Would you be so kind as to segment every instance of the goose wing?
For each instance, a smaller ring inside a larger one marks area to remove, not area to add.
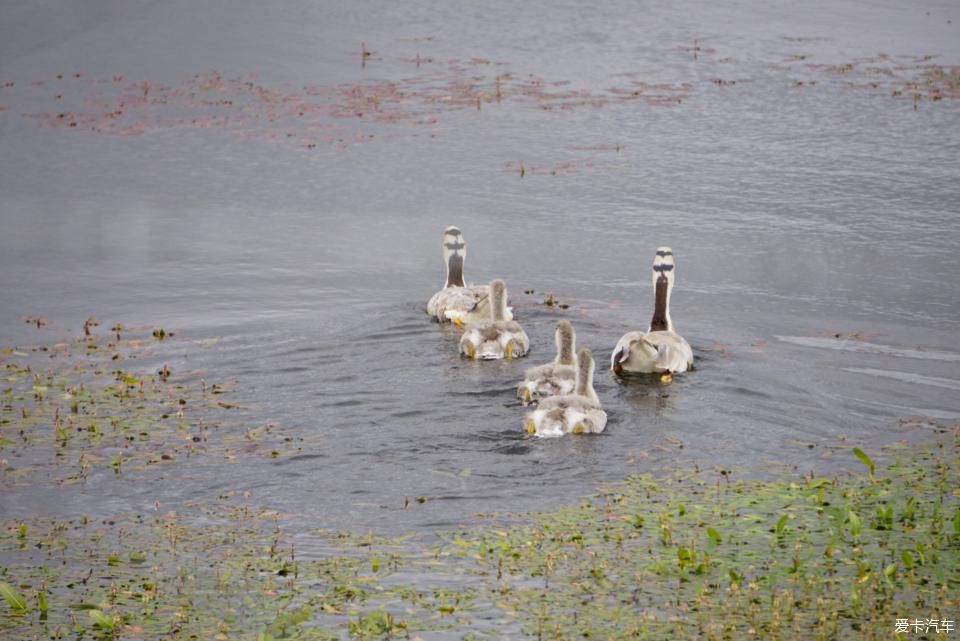
[[[671,331],[660,331],[647,334],[646,340],[657,349],[655,366],[658,371],[667,371],[673,373],[679,373],[687,371],[693,364],[693,354],[690,345],[682,336]]]
[[[553,363],[550,363],[531,368],[526,371],[524,380],[518,385],[518,395],[525,403],[540,397],[547,397],[555,395],[565,395],[572,394],[575,388],[576,380],[576,367],[572,365],[565,365]]]
[[[489,286],[483,285],[458,288],[448,288],[437,293],[431,301],[438,299],[432,310],[428,302],[428,312],[431,316],[435,316],[440,322],[453,321],[459,321],[464,324],[488,320],[491,316],[489,292]],[[512,307],[507,307],[505,320],[513,320]]]
[[[472,286],[470,287],[449,287],[439,291],[431,298],[427,305],[427,313],[441,322],[446,322],[457,316],[470,313],[476,311],[483,301],[487,300],[489,296],[489,286]]]
[[[537,408],[527,416],[538,436],[559,436],[566,433],[576,432],[591,433],[599,433],[604,430],[607,420],[606,414],[599,405],[589,398],[576,395],[552,396],[542,400]]]
[[[513,321],[485,321],[468,324],[460,342],[460,349],[461,353],[471,358],[484,360],[506,358],[510,359],[525,356],[529,350],[529,338],[520,325]]]
[[[634,331],[626,334],[619,340],[611,355],[611,368],[616,374],[624,370],[631,372],[654,372],[654,360],[656,356],[656,348],[646,338],[650,335],[646,332]]]

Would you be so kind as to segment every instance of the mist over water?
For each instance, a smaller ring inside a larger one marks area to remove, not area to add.
[[[885,442],[910,435],[897,419],[921,416],[957,422],[960,379],[960,94],[960,7],[944,1],[901,6],[847,0],[820,4],[603,3],[445,3],[441,8],[391,3],[84,3],[34,2],[0,8],[0,341],[6,347],[79,336],[84,318],[177,331],[142,369],[166,362],[173,371],[209,372],[236,382],[240,421],[280,424],[310,438],[295,456],[252,458],[212,474],[200,461],[117,478],[105,472],[71,488],[17,487],[0,495],[2,514],[106,514],[208,498],[226,489],[249,490],[257,501],[302,515],[303,527],[410,529],[453,526],[479,513],[533,510],[573,501],[597,484],[679,460],[714,466],[829,468],[838,464],[827,444]],[[505,278],[517,317],[531,338],[532,355],[514,362],[472,363],[457,357],[458,331],[429,322],[423,306],[443,282],[441,232],[454,223],[466,236],[468,282]],[[591,438],[530,439],[513,391],[526,368],[553,359],[553,327],[567,317],[598,360],[596,390],[611,419],[604,434]],[[650,266],[657,245],[672,246],[678,266],[670,313],[695,350],[697,369],[664,386],[617,383],[605,369],[610,351],[623,332],[647,327],[653,305]],[[42,330],[22,322],[27,314],[51,320]],[[569,309],[543,306],[549,291]],[[419,495],[431,499],[408,510],[398,509]]]

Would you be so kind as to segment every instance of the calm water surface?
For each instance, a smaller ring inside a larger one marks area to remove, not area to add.
[[[0,187],[0,341],[4,346],[76,336],[85,317],[177,331],[155,357],[174,369],[236,380],[248,424],[275,423],[310,437],[302,453],[278,459],[255,458],[211,472],[190,461],[136,477],[96,474],[83,486],[18,488],[0,494],[0,514],[105,514],[211,498],[227,489],[249,490],[259,502],[301,514],[303,527],[427,529],[463,523],[477,513],[538,509],[573,501],[599,482],[677,461],[758,469],[845,467],[850,456],[827,447],[843,438],[866,445],[908,436],[896,421],[919,415],[954,423],[960,416],[960,104],[956,93],[915,102],[904,87],[937,65],[960,64],[960,7],[947,1],[910,4],[847,1],[809,4],[746,2],[722,10],[711,3],[445,3],[442,8],[385,2],[331,3],[162,2],[8,3],[0,10],[0,86]],[[462,227],[469,247],[467,279],[505,278],[534,350],[526,361],[477,364],[457,358],[457,332],[428,322],[422,307],[442,281],[441,232],[450,223]],[[611,419],[606,432],[596,438],[529,439],[513,391],[525,368],[552,359],[554,322],[568,316],[598,359],[597,391]],[[653,307],[649,268],[656,245],[672,245],[679,263],[672,317],[693,346],[699,368],[668,387],[617,384],[604,369],[612,347],[624,331],[646,327]],[[548,290],[571,307],[563,311],[540,304]],[[44,331],[22,323],[30,313],[51,319]],[[432,499],[402,511],[404,496]],[[361,43],[372,53],[362,66]]]

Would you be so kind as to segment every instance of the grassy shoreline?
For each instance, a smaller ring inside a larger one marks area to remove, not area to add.
[[[579,504],[498,524],[496,520],[460,531],[387,538],[368,533],[302,531],[295,514],[283,514],[232,493],[162,511],[94,519],[6,515],[0,519],[0,637],[22,639],[425,639],[936,639],[944,633],[913,627],[914,620],[955,620],[960,608],[960,430],[945,428],[940,435],[920,444],[887,446],[881,453],[849,449],[849,472],[829,477],[795,474],[735,480],[720,470],[681,469],[636,476],[599,487]],[[214,387],[196,376],[182,379],[160,370],[153,376],[134,375],[118,366],[167,337],[85,338],[32,352],[7,350],[0,359],[6,380],[0,401],[0,483],[83,483],[90,468],[121,475],[137,466],[178,465],[196,455],[219,459],[248,454],[222,416],[230,411],[229,385]],[[242,439],[261,456],[295,446],[277,430],[247,431]],[[897,619],[910,621],[909,630],[897,632]]]

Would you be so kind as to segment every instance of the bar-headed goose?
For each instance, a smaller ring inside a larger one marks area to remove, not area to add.
[[[634,373],[660,373],[662,381],[669,382],[673,374],[684,372],[693,367],[693,352],[687,341],[675,331],[669,311],[669,302],[675,278],[675,264],[671,247],[658,247],[653,265],[652,279],[655,291],[655,308],[648,332],[633,331],[626,334],[619,340],[611,355],[611,370],[618,375]]]
[[[470,358],[479,360],[510,359],[525,356],[529,349],[529,340],[527,335],[517,322],[506,319],[507,310],[506,306],[507,292],[505,282],[497,278],[489,285],[490,317],[484,321],[472,322],[466,325],[464,333],[460,341],[460,353]]]
[[[576,384],[576,377],[575,332],[571,323],[564,318],[558,322],[555,332],[555,340],[557,348],[557,355],[553,362],[528,369],[525,374],[525,378],[518,386],[517,395],[525,405],[542,397],[570,394],[574,392]]]
[[[461,327],[466,323],[486,320],[490,317],[488,285],[466,286],[464,278],[464,266],[466,254],[465,242],[461,232],[455,225],[445,229],[442,247],[447,273],[444,287],[429,299],[426,310],[431,317],[441,323],[452,322]],[[510,308],[506,308],[505,320],[512,320],[513,316]]]
[[[542,399],[534,411],[527,413],[526,430],[539,436],[558,436],[568,433],[599,433],[604,430],[607,420],[607,415],[602,409],[593,387],[594,362],[590,350],[584,347],[578,354],[576,385],[575,394],[560,396],[552,396]]]

